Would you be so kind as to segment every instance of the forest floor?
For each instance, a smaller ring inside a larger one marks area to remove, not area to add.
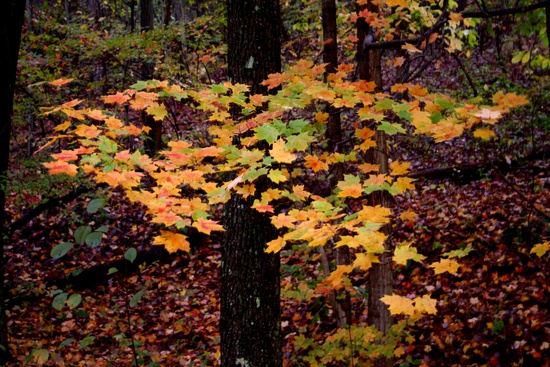
[[[426,266],[395,268],[395,288],[400,294],[413,297],[430,293],[437,301],[438,314],[422,318],[410,330],[411,336],[401,344],[405,354],[396,358],[396,366],[550,366],[550,263],[547,255],[541,259],[530,252],[533,246],[549,236],[550,180],[550,133],[549,106],[536,102],[540,95],[534,93],[531,107],[518,110],[499,125],[495,139],[484,143],[467,135],[447,143],[436,145],[420,138],[402,138],[393,154],[412,160],[414,171],[425,172],[417,178],[416,189],[396,200],[395,213],[412,210],[419,214],[415,222],[396,221],[393,228],[393,242],[412,241],[427,258],[425,264],[443,252],[471,247],[471,253],[460,260],[461,266],[456,275],[436,275]],[[85,195],[65,205],[42,213],[12,235],[6,248],[4,270],[8,287],[10,348],[17,361],[13,365],[39,364],[46,349],[51,354],[45,366],[128,366],[137,359],[145,361],[139,365],[180,366],[217,366],[219,355],[219,311],[220,249],[219,238],[194,238],[191,254],[155,252],[136,269],[123,261],[117,264],[117,272],[107,276],[104,267],[74,281],[66,280],[82,271],[122,259],[127,248],[134,247],[141,253],[152,250],[151,239],[158,229],[147,221],[143,208],[131,204],[118,192],[113,192],[107,207],[92,215],[85,210],[91,196]],[[324,298],[315,292],[315,284],[323,278],[316,256],[288,249],[282,252],[283,329],[285,366],[310,366],[302,359],[312,348],[294,344],[299,334],[319,344],[335,331],[335,322]],[[8,210],[14,221],[49,195],[43,192],[46,171],[35,165],[13,160],[10,180],[14,182],[41,182],[34,191],[29,185],[14,185],[8,201]],[[60,242],[72,240],[71,232],[82,223],[96,228],[107,224],[111,229],[100,246],[93,249],[83,246],[58,260],[51,259],[50,250]],[[353,273],[350,286],[355,325],[365,325],[367,315],[365,273]],[[70,294],[79,293],[84,301],[73,309],[65,306],[58,310],[52,306],[55,291],[62,288]],[[426,78],[424,84],[447,83],[453,65],[438,72],[439,80]],[[457,166],[457,170],[441,172],[433,169]],[[354,360],[352,366],[367,366],[366,361]],[[142,296],[138,303],[135,294],[140,291]],[[70,189],[70,183],[64,182],[63,187]]]

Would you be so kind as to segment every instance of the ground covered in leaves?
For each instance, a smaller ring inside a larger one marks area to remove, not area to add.
[[[531,252],[532,246],[549,237],[550,180],[549,139],[550,122],[544,87],[531,95],[532,105],[518,111],[501,124],[496,139],[485,142],[466,136],[438,145],[419,137],[400,138],[392,155],[412,161],[417,180],[416,189],[396,200],[394,209],[397,215],[410,209],[418,214],[416,220],[398,221],[393,226],[392,243],[411,241],[426,258],[426,264],[444,252],[459,249],[470,249],[456,275],[434,275],[433,270],[423,265],[395,268],[394,280],[397,292],[412,297],[430,294],[438,301],[438,314],[419,319],[396,357],[396,366],[550,366],[550,264],[547,256],[540,258]],[[5,268],[11,349],[16,359],[14,365],[40,363],[50,353],[46,366],[128,366],[138,359],[143,366],[217,366],[219,357],[219,321],[220,238],[193,236],[192,253],[167,254],[150,244],[157,230],[147,219],[142,208],[130,204],[116,191],[102,209],[90,214],[86,207],[98,194],[85,194],[65,205],[44,212],[13,234],[6,249]],[[283,320],[285,366],[306,366],[303,357],[317,347],[299,345],[296,340],[310,339],[318,345],[334,332],[335,322],[320,285],[323,279],[317,254],[311,249],[296,251],[287,248],[282,255]],[[14,161],[12,165],[12,186],[8,204],[9,213],[14,221],[45,198],[60,195],[73,189],[75,184],[68,181],[49,181],[38,163]],[[51,259],[50,250],[60,242],[71,241],[75,230],[84,223],[96,229],[106,224],[111,229],[98,247],[79,246],[60,260]],[[355,273],[350,282],[355,325],[365,325],[367,315],[365,274]],[[72,309],[68,303],[54,308],[52,303],[59,290],[82,296],[82,303]],[[123,259],[130,246],[145,254],[136,267]],[[365,361],[353,360],[353,366],[367,365]],[[453,69],[439,71],[442,78]]]

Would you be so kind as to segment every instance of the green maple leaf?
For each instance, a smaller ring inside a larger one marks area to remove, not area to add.
[[[305,151],[315,139],[315,138],[307,133],[302,133],[298,135],[292,135],[287,138],[287,142],[285,146],[288,150],[292,150],[294,149],[298,151]]]
[[[267,143],[272,144],[277,140],[280,134],[280,132],[274,127],[270,124],[265,124],[253,129],[256,133],[256,137],[260,140],[265,140]]]
[[[169,114],[164,106],[165,105],[154,103],[146,109],[147,113],[153,116],[153,118],[157,121],[161,121]]]
[[[396,123],[390,123],[386,121],[382,121],[378,127],[378,130],[384,131],[385,132],[389,135],[393,135],[397,133],[407,133],[404,129],[400,124]]]

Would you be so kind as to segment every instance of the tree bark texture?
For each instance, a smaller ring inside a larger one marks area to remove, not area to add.
[[[279,255],[265,253],[265,244],[277,237],[277,232],[266,215],[258,213],[255,209],[250,208],[251,202],[235,194],[225,207],[225,223],[226,231],[222,251],[221,318],[220,322],[221,334],[221,367],[278,367],[282,366],[282,343],[280,325],[280,284]]]
[[[6,224],[5,205],[8,163],[10,152],[10,144],[13,102],[18,58],[25,7],[25,0],[9,0],[4,3],[0,18],[0,60],[0,264],[3,264],[4,252],[4,241],[9,232]],[[0,365],[6,365],[10,355],[8,345],[8,336],[5,300],[4,278],[3,267],[0,267]]]
[[[322,7],[323,51],[323,61],[328,64],[326,68],[326,74],[336,72],[338,65],[338,51],[336,19],[337,11],[335,0],[322,0]],[[337,326],[341,328],[351,324],[351,300],[348,292],[343,290],[338,292],[334,291],[329,295],[331,304],[335,314]],[[339,111],[331,106],[328,108],[329,118],[328,118],[326,135],[328,142],[328,149],[332,152],[340,152],[342,138],[341,119]],[[349,248],[345,245],[335,249],[335,260],[337,265],[349,265],[351,261]],[[343,180],[343,168],[342,164],[336,165],[330,178],[330,184],[331,188],[336,187],[338,181]]]
[[[281,60],[280,21],[280,12],[278,0],[227,0],[227,12],[228,22],[227,31],[228,53],[227,59],[228,63],[228,76],[231,82],[251,85],[251,94],[265,92],[266,88],[261,86],[261,82],[267,78],[268,74],[281,71]]]
[[[222,247],[221,313],[220,322],[221,346],[221,367],[282,367],[282,341],[280,325],[280,258],[278,254],[265,254],[266,243],[276,238],[277,232],[268,217],[251,208],[253,197],[246,199],[234,194],[225,207],[224,223],[226,230]],[[281,67],[280,46],[280,15],[279,2],[275,0],[226,0],[227,13],[228,75],[231,82],[247,84],[251,87],[251,93],[265,93],[267,89],[260,84],[271,73],[280,72]],[[267,179],[259,178],[256,183],[256,189],[258,193],[267,188]]]
[[[162,148],[162,134],[163,130],[162,121],[157,121],[143,110],[142,115],[143,124],[151,129],[146,135],[144,143],[145,150],[148,155],[152,157]],[[140,27],[142,32],[146,32],[154,28],[154,9],[152,0],[140,0]],[[148,80],[153,78],[154,70],[154,65],[152,62],[144,61],[142,67],[142,71],[141,80]]]
[[[380,263],[374,263],[369,271],[368,280],[368,324],[374,326],[383,333],[387,333],[392,323],[391,315],[387,306],[379,300],[384,296],[391,294],[393,286],[392,261],[389,251],[379,255]],[[381,60],[380,50],[369,50],[365,48],[366,44],[375,42],[375,33],[364,20],[360,18],[357,22],[358,45],[357,56],[357,64],[359,79],[376,82],[377,91],[381,91],[382,87]],[[388,152],[385,132],[381,131],[375,132],[376,148],[369,150],[367,159],[371,163],[379,165],[379,174],[388,174]],[[370,197],[372,206],[380,205],[386,207],[391,207],[391,199],[387,191],[376,191]],[[380,358],[375,361],[376,367],[388,367],[393,366],[393,359]],[[390,225],[386,225],[381,229],[388,237],[391,231]],[[368,4],[369,10],[377,11],[375,4]],[[389,250],[389,237],[384,246]],[[365,7],[357,6],[358,11]]]

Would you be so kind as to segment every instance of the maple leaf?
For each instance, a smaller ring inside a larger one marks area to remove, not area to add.
[[[514,93],[509,93],[503,94],[505,93],[498,91],[493,97],[493,102],[507,109],[515,108],[524,105],[529,104],[528,99],[524,96],[519,96]]]
[[[74,131],[75,134],[79,136],[91,139],[97,137],[103,132],[94,125],[79,124],[77,127]]]
[[[59,79],[49,82],[49,84],[58,87],[67,84],[74,80],[74,78],[63,78]]]
[[[416,247],[411,247],[410,243],[403,243],[395,249],[394,254],[393,260],[396,264],[401,265],[407,265],[408,260],[412,260],[415,261],[420,262],[426,258],[424,255],[418,254]]]
[[[285,141],[281,139],[280,139],[273,143],[273,148],[269,150],[270,155],[278,162],[281,163],[292,163],[296,158],[296,156],[285,149]]]
[[[387,305],[389,310],[392,315],[399,314],[411,315],[414,314],[415,308],[412,300],[408,298],[394,294],[390,295],[387,295],[381,298],[380,301]]]
[[[267,176],[272,182],[277,183],[283,182],[287,181],[288,178],[287,177],[288,173],[286,172],[287,175],[284,174],[286,173],[282,171],[277,169],[271,169]]]
[[[486,122],[494,122],[498,119],[499,119],[502,114],[500,111],[493,110],[485,108],[482,108],[480,112],[473,115],[474,116],[481,118],[483,120],[490,120]]]
[[[265,251],[267,253],[277,253],[285,246],[286,242],[282,237],[279,237],[267,243],[267,247]]]
[[[418,216],[415,212],[411,211],[406,211],[400,214],[400,219],[404,221],[416,222]]]
[[[414,300],[414,306],[417,312],[431,314],[437,314],[437,310],[436,305],[437,305],[437,301],[436,299],[432,299],[429,294],[427,294],[421,297],[416,297]]]
[[[422,51],[416,47],[409,43],[405,43],[401,48],[405,50],[410,53],[422,53]]]
[[[78,172],[78,168],[76,165],[72,164],[62,161],[56,161],[54,162],[49,162],[41,163],[49,170],[49,174],[52,175],[62,174],[64,173],[72,177],[76,176]]]
[[[495,132],[493,130],[489,129],[477,129],[473,132],[473,136],[477,138],[479,138],[483,140],[488,140],[495,136]]]
[[[327,282],[335,289],[339,289],[343,287],[344,276],[349,273],[354,269],[351,265],[337,265],[337,268],[326,278],[326,282]]]
[[[200,232],[210,235],[211,231],[224,231],[224,230],[223,226],[219,225],[218,222],[201,218],[198,219],[198,220],[193,223],[193,227],[197,228]]]
[[[378,257],[375,253],[366,253],[360,252],[356,254],[356,258],[353,263],[353,267],[358,267],[363,270],[369,270],[372,266],[373,263],[380,263],[380,261]]]
[[[289,76],[283,73],[274,73],[268,75],[268,79],[264,80],[261,84],[265,86],[267,86],[268,89],[272,89],[277,87],[281,84],[289,79]]]
[[[409,169],[411,165],[411,162],[406,162],[392,161],[389,166],[393,175],[395,176],[404,175],[408,173],[409,173]]]
[[[57,125],[54,129],[54,131],[64,131],[72,125],[71,121],[65,121],[64,123]]]
[[[161,121],[168,115],[168,111],[166,109],[164,105],[156,103],[151,103],[146,109],[147,113],[153,116],[154,120],[159,121]]]
[[[170,253],[176,252],[177,250],[181,250],[186,252],[190,252],[190,245],[187,239],[187,237],[181,234],[170,231],[160,230],[161,235],[154,237],[153,245],[164,245],[167,251]]]
[[[454,21],[455,22],[459,22],[463,20],[464,19],[462,15],[463,14],[451,12],[449,16],[450,20]]]
[[[404,8],[408,8],[408,3],[404,0],[386,0],[386,2],[385,2],[387,6],[392,7],[400,6]]]
[[[104,96],[102,98],[106,104],[123,104],[129,100],[130,98],[129,96],[121,93],[122,92],[118,92],[114,95],[110,95]]]
[[[275,216],[274,216],[270,218],[273,225],[278,229],[285,227],[290,228],[294,227],[294,223],[298,220],[296,218],[285,213],[280,213],[279,215]]]
[[[261,213],[267,213],[265,212],[272,213],[273,213],[274,210],[272,206],[267,203],[261,201],[256,199],[251,207]]]
[[[358,176],[350,175],[344,175],[344,181],[338,182],[337,187],[341,190],[338,194],[338,197],[349,197],[356,198],[361,197],[363,193],[362,186],[360,182],[360,178]]]
[[[433,268],[436,275],[441,273],[448,272],[452,274],[456,274],[458,269],[460,265],[457,261],[450,259],[442,259],[438,262],[435,262],[428,266],[432,268]]]
[[[78,156],[79,152],[75,150],[70,150],[72,151],[66,150],[62,150],[61,153],[53,154],[52,155],[53,158],[59,161],[65,161],[65,162],[78,159]]]
[[[305,163],[304,162],[305,167],[312,169],[312,171],[316,173],[317,172],[323,170],[327,171],[329,167],[327,163],[321,160],[318,156],[314,155],[308,155],[304,157]]]
[[[545,256],[546,252],[550,251],[550,241],[549,241],[535,245],[531,250],[530,253],[534,253],[539,257]]]

